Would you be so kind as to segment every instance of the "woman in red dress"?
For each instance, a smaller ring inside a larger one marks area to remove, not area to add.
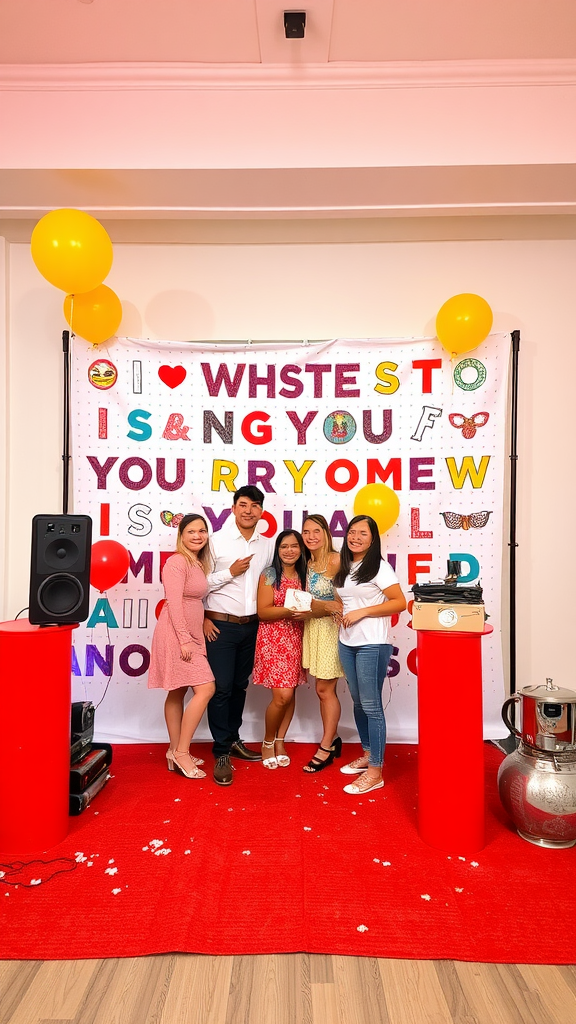
[[[287,767],[290,762],[283,743],[295,709],[295,688],[306,681],[306,673],[302,666],[302,641],[304,621],[311,617],[312,612],[284,606],[288,590],[306,591],[306,552],[301,535],[291,530],[281,532],[276,539],[273,562],[260,577],[257,600],[258,614],[261,621],[258,628],[253,676],[253,683],[272,689],[272,698],[265,715],[265,735],[262,746],[262,762],[265,768]]]
[[[205,773],[198,767],[204,761],[192,757],[189,752],[190,741],[215,690],[214,677],[207,660],[203,630],[204,612],[202,600],[208,591],[207,574],[212,570],[207,525],[202,516],[192,514],[183,517],[178,527],[176,553],[166,560],[162,575],[166,598],[154,632],[148,681],[148,688],[163,688],[167,693],[164,710],[171,745],[166,753],[168,770],[176,770],[188,778],[205,778]],[[182,705],[189,686],[194,693],[185,710]]]

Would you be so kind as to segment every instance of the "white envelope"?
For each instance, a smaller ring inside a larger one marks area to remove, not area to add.
[[[309,592],[297,590],[293,588],[289,588],[286,593],[284,604],[284,607],[288,608],[292,608],[298,611],[305,611],[310,610],[311,606],[312,595]]]

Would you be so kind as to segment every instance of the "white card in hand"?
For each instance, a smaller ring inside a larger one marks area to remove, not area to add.
[[[305,591],[297,590],[293,588],[288,588],[285,595],[284,607],[288,608],[292,608],[298,611],[305,611],[310,610],[311,606],[312,595]]]

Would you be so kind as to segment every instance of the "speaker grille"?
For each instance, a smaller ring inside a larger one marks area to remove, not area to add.
[[[84,590],[79,580],[69,574],[59,573],[49,577],[42,582],[38,590],[38,602],[41,608],[46,614],[58,616],[73,614],[80,606],[84,597]]]
[[[77,543],[72,539],[65,537],[54,538],[47,546],[44,555],[45,564],[57,571],[69,570],[75,566],[80,556],[80,552]]]

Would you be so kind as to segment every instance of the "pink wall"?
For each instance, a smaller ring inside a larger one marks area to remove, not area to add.
[[[142,88],[143,77],[132,71],[121,88],[103,80],[97,90],[82,84],[82,77],[66,90],[48,81],[32,89],[0,75],[1,107],[0,112],[1,168],[190,168],[345,167],[576,163],[576,84],[460,86],[457,82],[440,88],[396,87],[287,88],[283,86],[221,88],[173,82],[158,88]],[[132,88],[128,82],[135,73],[137,77]]]

